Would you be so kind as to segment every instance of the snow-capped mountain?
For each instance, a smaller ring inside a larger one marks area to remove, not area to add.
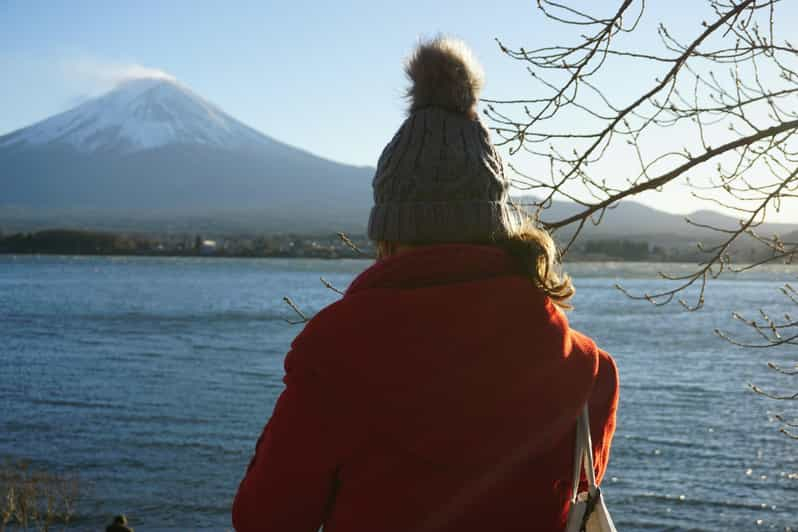
[[[138,79],[125,82],[108,93],[55,116],[0,137],[0,209],[69,210],[72,214],[84,210],[124,211],[128,215],[147,211],[191,213],[257,211],[264,223],[278,219],[283,227],[307,230],[313,227],[333,229],[340,226],[365,225],[370,199],[370,186],[373,169],[338,164],[278,141],[243,124],[176,81],[165,79]]]
[[[265,140],[264,136],[226,114],[185,87],[170,79],[138,79],[125,82],[109,93],[0,139],[0,148],[14,145],[37,146],[53,143],[65,143],[82,152],[110,151],[131,152],[159,147],[172,143],[198,144],[231,149],[243,148]]]

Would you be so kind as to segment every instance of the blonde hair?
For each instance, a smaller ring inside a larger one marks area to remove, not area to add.
[[[518,260],[524,272],[529,275],[533,283],[545,293],[555,305],[568,311],[573,308],[570,301],[575,292],[570,276],[558,272],[559,254],[554,241],[548,232],[535,226],[531,220],[526,220],[517,232],[508,239],[496,243]]]
[[[570,300],[576,291],[569,276],[558,272],[559,256],[554,241],[547,231],[535,226],[531,220],[526,220],[518,230],[506,240],[496,241],[490,243],[503,249],[510,255],[516,258],[523,272],[529,276],[534,285],[541,289],[551,300],[556,306],[566,310],[573,309]],[[391,241],[376,241],[377,256],[379,260],[395,255],[400,248],[418,247],[420,244],[403,243]]]

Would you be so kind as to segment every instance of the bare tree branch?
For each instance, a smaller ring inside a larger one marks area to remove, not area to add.
[[[673,33],[664,23],[637,38],[656,37],[644,46],[629,47],[624,35],[644,26],[646,6],[643,0],[621,0],[606,14],[597,13],[607,4],[538,0],[539,11],[548,22],[559,25],[565,42],[573,29],[571,45],[512,47],[497,39],[501,52],[524,67],[539,90],[531,96],[521,95],[508,99],[486,99],[484,112],[498,138],[497,145],[506,145],[515,159],[507,165],[515,188],[534,195],[521,201],[545,229],[564,235],[563,256],[582,239],[586,228],[600,223],[620,201],[682,182],[692,199],[736,215],[739,224],[720,224],[689,218],[685,221],[703,235],[695,247],[702,258],[688,273],[659,275],[669,286],[659,292],[639,294],[617,287],[630,297],[662,306],[675,300],[691,312],[703,308],[707,284],[727,272],[742,273],[771,263],[792,263],[798,256],[798,240],[766,232],[768,218],[798,197],[798,50],[787,40],[779,38],[777,25],[784,2],[777,0],[704,0],[707,16],[685,41],[677,35],[690,35],[689,24]],[[773,318],[763,309],[755,319],[733,313],[734,319],[756,335],[754,341],[739,338],[719,329],[714,333],[736,346],[751,349],[798,346],[798,320]],[[540,215],[560,199],[576,204],[577,212],[554,219]],[[752,385],[754,392],[778,401],[798,401],[798,394],[774,394]],[[788,283],[780,289],[788,304],[798,305],[798,292]],[[796,377],[798,368],[771,364],[769,369],[783,377]],[[637,90],[617,91],[618,85],[628,80]],[[793,426],[783,421],[782,432],[794,438]],[[737,250],[751,249],[744,261]]]
[[[293,325],[297,324],[306,323],[309,319],[288,296],[284,296],[283,300],[300,318],[300,320],[291,320],[285,319],[286,322]]]

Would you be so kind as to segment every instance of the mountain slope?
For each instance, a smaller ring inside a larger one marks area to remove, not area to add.
[[[667,213],[633,201],[622,201],[613,208],[607,210],[598,226],[587,222],[582,233],[584,238],[635,238],[665,243],[671,240],[695,240],[711,237],[715,239],[723,235],[708,229],[688,224],[686,218],[698,223],[728,229],[735,229],[739,227],[739,219],[715,211],[703,210],[686,215]],[[578,213],[582,210],[576,203],[560,202],[552,202],[552,206],[541,214],[541,219],[548,221],[559,220]],[[759,227],[758,231],[764,234],[776,233],[783,234],[798,228],[797,224],[776,224],[768,223]],[[573,229],[563,228],[563,234],[569,234]],[[521,197],[516,199],[522,203],[530,201]]]
[[[66,112],[0,138],[0,207],[15,207],[15,212],[98,211],[151,215],[152,211],[190,213],[238,210],[257,211],[266,231],[270,220],[295,220],[296,231],[325,226],[339,218],[344,225],[366,218],[371,196],[372,169],[335,163],[274,140],[241,123],[177,83],[167,80],[136,80],[125,83],[109,93]]]
[[[271,141],[268,138],[229,116],[182,85],[166,79],[138,79],[125,82],[109,93],[84,103],[72,109],[0,138],[0,148],[23,147],[64,144],[84,153],[108,152],[127,153],[159,147],[170,144],[194,144],[234,149]]]

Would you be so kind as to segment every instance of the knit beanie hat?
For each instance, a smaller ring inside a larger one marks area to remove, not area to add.
[[[414,243],[457,242],[480,242],[507,239],[521,225],[521,210],[511,203],[501,160],[476,112],[476,104],[483,81],[482,69],[463,42],[447,38],[438,38],[418,46],[406,63],[406,72],[412,83],[408,91],[410,102],[409,115],[381,154],[373,181],[374,203],[369,220],[368,233],[370,240]]]

